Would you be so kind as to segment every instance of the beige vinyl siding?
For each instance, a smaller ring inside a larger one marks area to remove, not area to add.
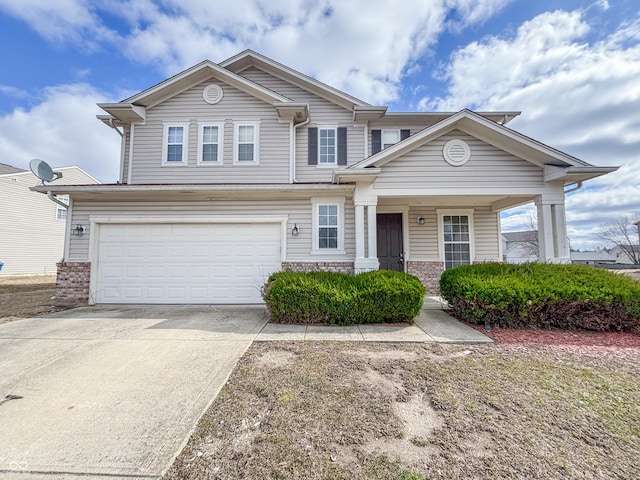
[[[345,246],[346,254],[338,255],[310,255],[312,248],[312,204],[310,198],[298,199],[285,200],[248,200],[228,199],[177,201],[102,202],[83,200],[75,200],[73,211],[73,224],[79,223],[88,226],[83,237],[72,237],[70,242],[68,260],[73,261],[85,261],[89,259],[89,248],[91,235],[90,226],[90,217],[140,217],[142,222],[153,223],[153,219],[183,218],[187,216],[227,216],[233,219],[256,217],[288,217],[286,241],[287,245],[286,261],[346,261],[353,260],[355,247],[354,210],[352,199],[347,198],[345,205]],[[295,223],[299,229],[299,234],[296,238],[291,235],[291,229]]]
[[[30,172],[0,176],[0,202],[6,207],[0,220],[0,262],[5,263],[0,275],[45,274],[56,274],[56,264],[63,258],[64,240],[67,222],[56,218],[57,204],[51,201],[45,194],[29,190],[29,188],[42,183]],[[63,173],[63,177],[51,184],[92,184],[97,183],[77,168],[55,168],[54,171]]]
[[[420,207],[416,206],[409,209],[410,259],[431,261],[440,260],[439,245],[437,217],[437,211],[436,207]],[[475,207],[456,207],[451,210],[473,210],[474,246],[474,262],[501,261],[499,254],[498,213],[492,212],[489,206]],[[417,217],[425,217],[425,225],[418,225]],[[448,207],[437,207],[439,209]]]
[[[495,188],[498,192],[501,187],[516,188],[543,188],[543,169],[462,132],[453,131],[435,140],[417,148],[413,151],[384,165],[381,173],[375,183],[375,188],[389,188],[404,189],[429,187],[458,189],[462,193],[473,187],[488,188]],[[445,144],[453,138],[462,139],[470,145],[471,156],[468,162],[461,166],[452,166],[444,160],[442,151]]]
[[[236,88],[212,78],[147,110],[145,125],[136,125],[134,134],[132,184],[229,183],[289,183],[289,123],[280,123],[274,107]],[[198,137],[198,121],[215,121],[224,123],[223,165],[197,165]],[[259,165],[233,165],[234,121],[259,122]],[[189,124],[187,165],[162,166],[163,124],[172,122]],[[205,102],[202,96],[203,88],[212,83],[220,85],[225,95],[219,103],[212,105]]]
[[[308,166],[308,127],[315,127],[322,125],[341,127],[347,127],[347,165],[352,164],[362,160],[364,155],[364,129],[362,125],[354,126],[352,112],[314,94],[258,69],[253,67],[239,73],[250,80],[274,91],[296,102],[303,102],[309,104],[310,118],[310,124],[298,127],[296,137],[296,182],[332,182],[332,168],[313,166]]]

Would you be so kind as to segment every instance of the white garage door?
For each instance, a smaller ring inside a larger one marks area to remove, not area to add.
[[[202,304],[238,304],[261,303],[260,289],[269,274],[281,268],[280,224],[154,224],[150,225],[104,224],[100,226],[95,299],[95,303]]]

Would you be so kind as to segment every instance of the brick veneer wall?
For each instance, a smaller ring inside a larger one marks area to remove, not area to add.
[[[426,287],[429,294],[439,293],[439,279],[444,270],[444,263],[435,261],[407,261],[407,273],[414,275],[419,278],[422,283]]]
[[[90,285],[90,278],[91,262],[61,262],[57,264],[57,271],[55,301],[55,305],[66,306],[79,306],[88,304]]]
[[[333,271],[347,273],[354,273],[354,262],[282,262],[282,270],[299,271],[317,271],[315,270]]]

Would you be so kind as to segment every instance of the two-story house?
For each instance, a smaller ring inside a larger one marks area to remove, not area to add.
[[[432,293],[443,270],[461,264],[501,259],[500,211],[529,201],[537,204],[542,260],[569,262],[564,203],[564,187],[616,170],[590,165],[512,130],[506,124],[520,112],[387,112],[387,107],[371,105],[254,52],[247,50],[219,64],[207,60],[119,103],[99,104],[106,113],[98,118],[122,135],[119,183],[111,185],[64,186],[50,185],[36,189],[70,197],[71,224],[84,226],[84,235],[70,237],[58,273],[58,298],[81,303],[180,303],[212,304],[261,302],[260,289],[269,273],[282,269],[331,269],[351,272],[393,268],[417,275]]]

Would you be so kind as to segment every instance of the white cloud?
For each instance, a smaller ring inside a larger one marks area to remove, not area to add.
[[[622,167],[618,172],[587,182],[584,188],[567,198],[567,214],[572,245],[581,248],[602,244],[594,235],[597,226],[614,217],[640,212],[640,170],[636,167],[640,159],[640,28],[640,21],[636,19],[622,25],[614,32],[591,43],[586,40],[593,32],[583,12],[554,11],[543,14],[521,25],[513,37],[491,37],[470,44],[454,53],[443,70],[443,79],[448,83],[448,94],[441,98],[423,98],[421,107],[443,110],[455,110],[466,107],[482,110],[523,110],[523,114],[508,126],[595,165],[618,165]],[[505,221],[505,231],[517,226],[517,216]]]
[[[87,84],[73,84],[47,88],[40,102],[28,110],[18,109],[0,117],[0,162],[22,168],[27,169],[31,158],[42,158],[54,167],[77,165],[103,182],[116,183],[120,151],[120,137],[95,118],[96,113],[104,113],[96,106],[97,102],[109,101],[105,94],[96,90]]]

